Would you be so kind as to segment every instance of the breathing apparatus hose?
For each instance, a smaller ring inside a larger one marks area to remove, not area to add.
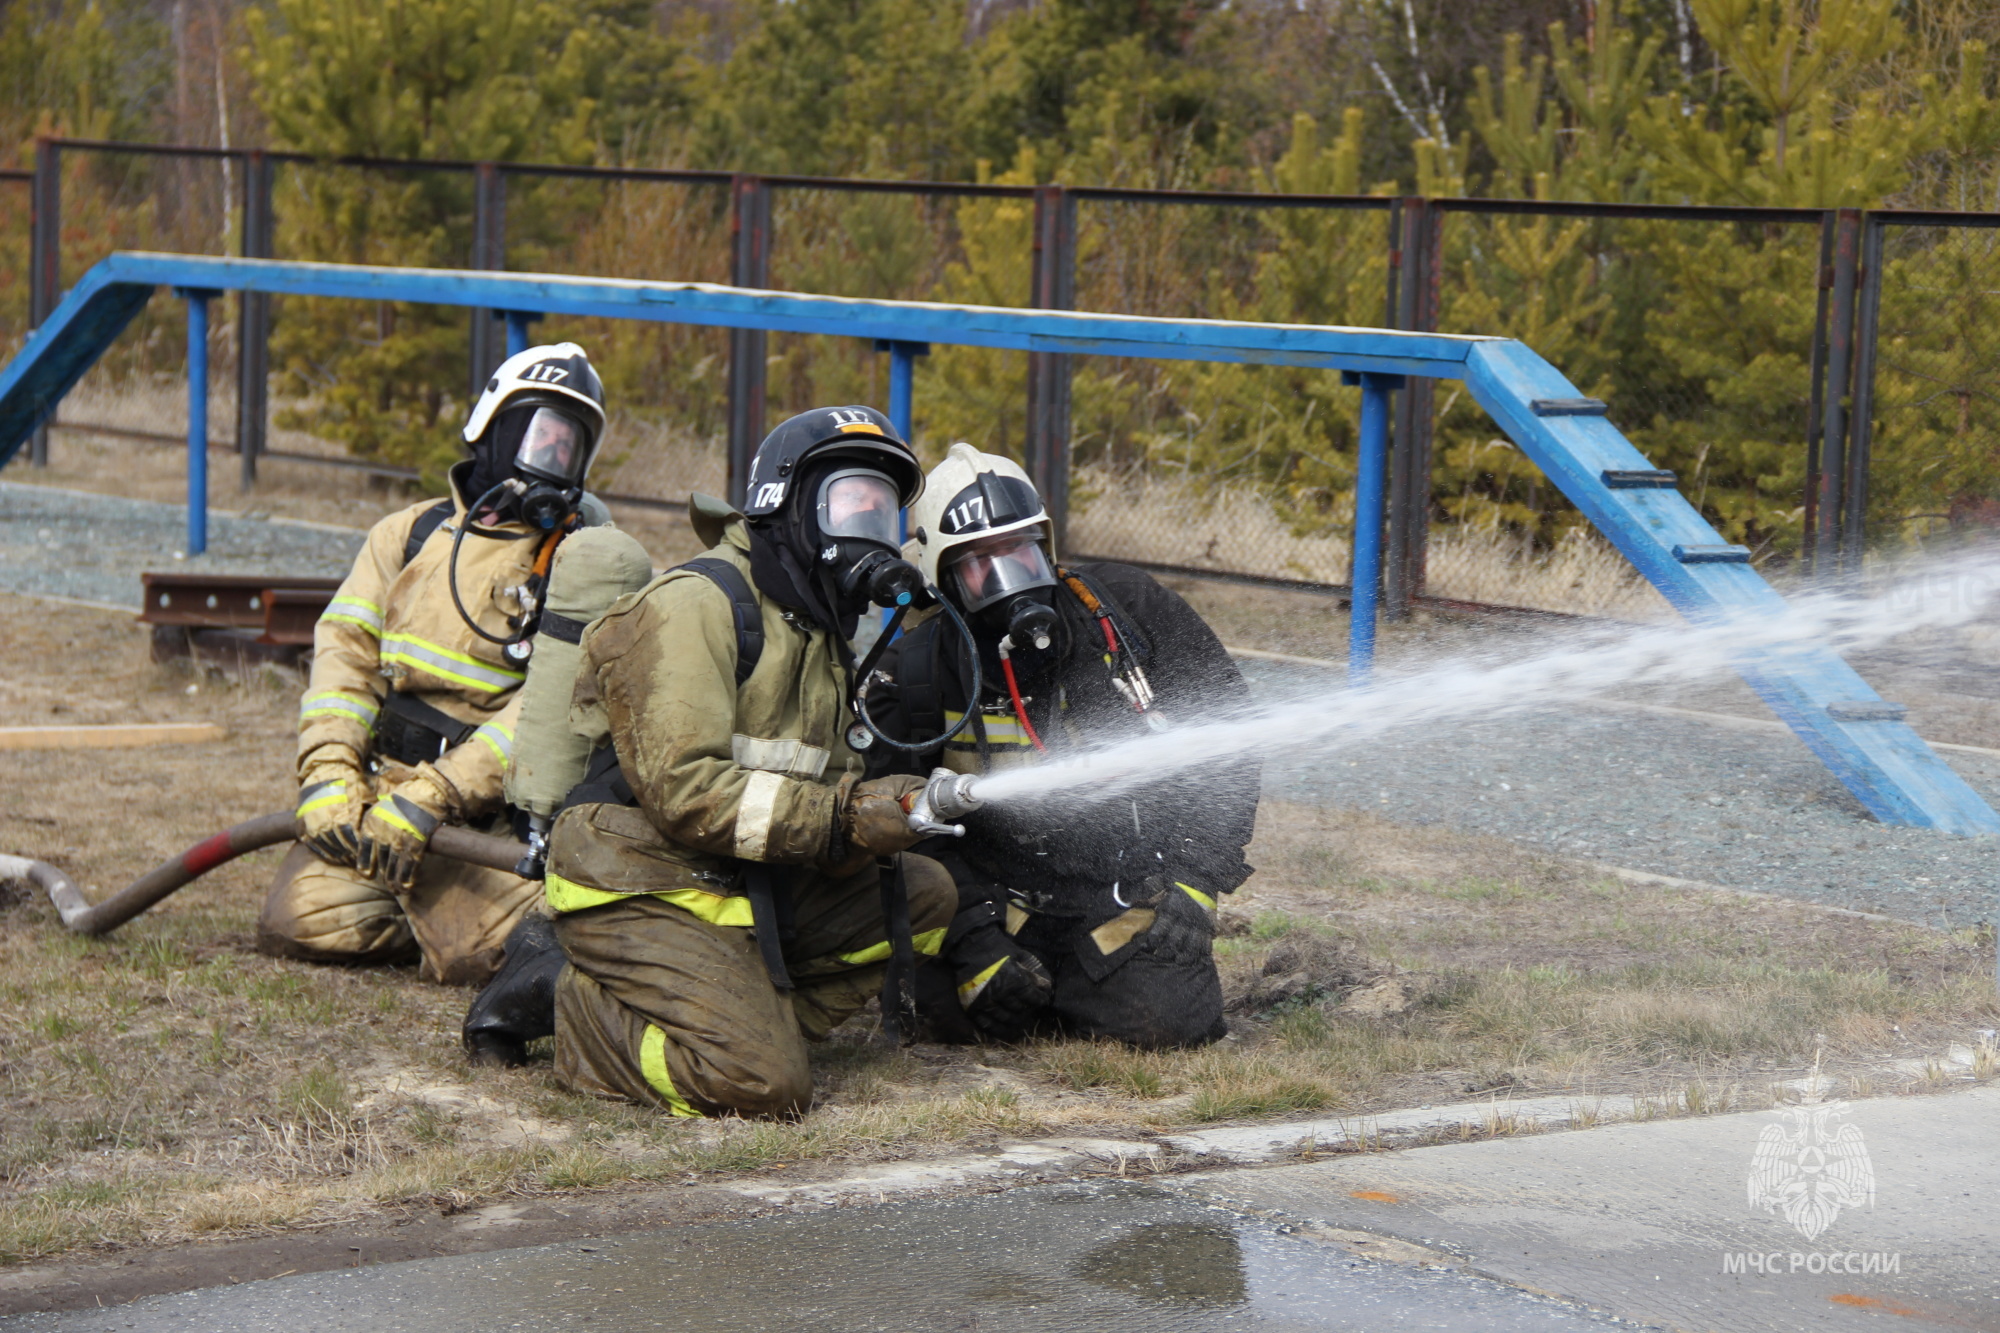
[[[296,816],[288,810],[257,817],[216,834],[160,865],[101,903],[92,905],[68,874],[49,863],[0,854],[0,881],[23,880],[42,889],[56,908],[65,928],[83,935],[102,936],[140,914],[209,871],[249,852],[299,838],[301,830]],[[429,852],[470,864],[511,872],[527,849],[520,843],[449,825],[438,828],[429,841]]]
[[[961,733],[970,723],[977,710],[980,691],[983,683],[977,642],[962,615],[940,591],[933,587],[929,591],[955,626],[968,650],[972,674],[968,706],[960,719],[941,735],[924,741],[912,742],[899,741],[885,734],[868,714],[866,698],[870,674],[889,638],[900,624],[901,610],[887,627],[864,663],[854,691],[854,707],[856,715],[876,741],[896,750],[917,755],[942,747]]]
[[[515,636],[496,635],[484,629],[467,610],[460,595],[456,574],[460,551],[465,535],[476,527],[473,516],[499,492],[519,484],[512,477],[497,483],[467,507],[465,518],[454,535],[447,570],[447,581],[455,608],[466,626],[481,638],[493,643],[505,645],[515,641]],[[514,534],[498,533],[480,527],[480,535],[512,539]]]

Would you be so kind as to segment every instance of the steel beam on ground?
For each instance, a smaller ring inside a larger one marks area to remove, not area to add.
[[[1383,505],[1389,450],[1390,412],[1393,392],[1402,386],[1402,376],[1344,373],[1343,381],[1361,386],[1362,400],[1359,420],[1355,501],[1352,535],[1351,608],[1348,666],[1349,687],[1364,688],[1372,679],[1382,570]]]
[[[1677,609],[1694,620],[1781,614],[1786,603],[1675,488],[1615,486],[1617,475],[1652,472],[1649,462],[1602,414],[1573,410],[1589,400],[1553,366],[1514,339],[1358,328],[1178,319],[806,295],[697,284],[118,253],[92,267],[0,373],[0,465],[7,460],[162,285],[184,290],[250,290],[380,302],[387,300],[611,318],[1055,353],[1333,368],[1376,377],[1407,375],[1457,379],[1530,459]],[[1819,649],[1747,658],[1743,676],[1878,819],[1963,834],[2000,834],[2000,818],[1903,723],[1858,714],[1852,705],[1881,700],[1837,655]],[[1688,558],[1690,550],[1738,555],[1720,562]],[[1370,414],[1386,421],[1385,387]]]
[[[1070,419],[1072,370],[1069,355],[1051,351],[1030,351],[1027,390],[1027,420],[1023,450],[1024,467],[1040,493],[1049,516],[1057,551],[1064,549],[1071,464]],[[1041,310],[1068,310],[1074,307],[1075,269],[1075,199],[1063,186],[1035,187],[1029,305]]]
[[[238,293],[238,411],[236,427],[240,488],[246,492],[255,487],[258,457],[267,445],[270,295],[246,290]],[[246,258],[270,258],[274,253],[274,236],[272,162],[262,150],[253,150],[246,154],[240,248]]]
[[[734,505],[742,506],[751,460],[764,435],[767,375],[767,333],[762,327],[738,326],[731,333],[729,374],[727,499]],[[769,184],[759,176],[738,174],[731,183],[732,286],[763,290],[770,282],[771,200]]]

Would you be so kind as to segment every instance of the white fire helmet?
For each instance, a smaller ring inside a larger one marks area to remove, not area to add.
[[[966,442],[954,443],[943,461],[929,473],[921,498],[909,510],[910,535],[917,562],[927,582],[946,591],[963,610],[973,610],[1028,587],[1053,585],[1053,529],[1039,495],[1023,468],[1004,456],[981,452]],[[955,566],[978,561],[978,575],[947,585]],[[1018,554],[993,561],[980,557],[1012,547]]]
[[[491,426],[495,417],[511,406],[537,403],[574,418],[584,438],[573,441],[569,426],[555,431],[534,431],[521,442],[524,455],[548,435],[547,458],[519,458],[527,470],[565,484],[580,485],[587,474],[603,437],[606,420],[603,385],[583,349],[574,342],[531,347],[506,359],[493,374],[467,420],[462,436],[468,445],[475,445]]]

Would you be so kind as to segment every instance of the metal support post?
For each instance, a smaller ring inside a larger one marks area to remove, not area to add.
[[[202,555],[207,547],[207,526],[208,369],[209,300],[221,293],[206,288],[176,288],[174,293],[187,301],[188,449],[187,494],[187,557]]]
[[[1390,622],[1407,619],[1412,598],[1424,589],[1429,515],[1432,441],[1432,380],[1412,377],[1395,408],[1395,442],[1390,465],[1384,614]],[[1441,215],[1425,198],[1404,198],[1392,213],[1401,224],[1391,251],[1392,326],[1403,330],[1432,331],[1437,323],[1437,252]]]
[[[474,236],[470,268],[483,271],[503,271],[505,267],[505,181],[498,163],[480,162],[474,167]],[[471,312],[468,388],[470,401],[476,401],[503,357],[498,326],[502,312],[476,309]]]
[[[1028,353],[1027,418],[1023,455],[1024,467],[1039,492],[1052,525],[1056,550],[1064,549],[1071,464],[1070,420],[1072,368],[1070,355],[1032,351]],[[1075,200],[1060,184],[1036,187],[1033,226],[1030,305],[1037,309],[1066,310],[1075,308]]]
[[[30,325],[36,329],[55,310],[60,293],[61,148],[54,140],[45,137],[37,139],[31,204]],[[48,464],[48,429],[46,424],[36,427],[29,441],[30,462],[40,468]]]
[[[531,344],[529,325],[544,318],[539,312],[504,311],[506,332],[505,356],[510,358],[528,349]]]
[[[1360,688],[1370,683],[1375,651],[1379,594],[1382,572],[1383,511],[1389,448],[1389,423],[1393,391],[1403,386],[1403,376],[1343,372],[1343,382],[1359,384],[1362,388],[1350,580],[1352,589],[1348,669],[1349,687]]]
[[[876,340],[875,351],[888,353],[891,357],[887,415],[907,442],[913,438],[913,398],[915,358],[930,355],[929,343],[888,340]]]
[[[728,498],[732,504],[743,505],[750,462],[764,434],[768,334],[763,329],[735,329],[730,336],[728,471]],[[770,281],[770,187],[762,178],[742,173],[732,180],[732,254],[731,283],[738,288],[767,289]]]
[[[257,477],[257,456],[265,451],[267,438],[270,299],[269,293],[246,291],[238,293],[238,412],[236,426],[242,491],[253,490]],[[274,258],[274,223],[272,205],[272,164],[263,149],[250,150],[246,156],[240,250],[245,258]]]
[[[1822,408],[1821,487],[1817,505],[1817,548],[1822,557],[1836,555],[1836,567],[1843,576],[1858,572],[1860,567],[1860,536],[1858,523],[1849,537],[1847,491],[1852,479],[1847,426],[1851,377],[1860,223],[1860,210],[1840,209],[1836,216],[1827,357],[1827,384]]]
[[[1847,471],[1843,489],[1846,507],[1842,550],[1851,552],[1846,567],[1858,576],[1865,542],[1871,464],[1873,396],[1882,281],[1883,226],[1878,219],[1858,219],[1862,234],[1857,279],[1857,299],[1848,419]]]
[[[1816,282],[1816,310],[1809,356],[1810,388],[1806,428],[1807,448],[1805,485],[1803,497],[1801,562],[1809,579],[1817,574],[1820,554],[1818,524],[1820,491],[1823,484],[1821,437],[1825,397],[1827,332],[1831,289],[1833,285],[1833,257],[1837,214],[1833,209],[1823,214]]]

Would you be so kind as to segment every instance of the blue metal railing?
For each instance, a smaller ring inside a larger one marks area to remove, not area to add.
[[[1603,411],[1529,347],[1511,339],[1369,329],[1161,318],[817,296],[698,284],[450,270],[423,270],[119,252],[93,266],[0,374],[0,467],[5,465],[160,286],[175,288],[195,303],[227,290],[460,306],[509,312],[509,344],[525,341],[527,320],[539,315],[587,316],[865,338],[890,345],[894,407],[907,419],[918,344],[966,345],[1052,353],[1288,365],[1342,370],[1364,393],[1356,501],[1350,675],[1363,684],[1372,665],[1390,394],[1406,375],[1458,380],[1523,451],[1678,610],[1692,618],[1776,612],[1785,602],[1618,430]],[[1742,669],[1746,680],[1865,806],[1881,821],[1969,834],[2000,833],[2000,818],[1902,722],[1858,719],[1851,704],[1880,698],[1843,660],[1827,651],[1758,658]],[[206,369],[191,355],[191,422],[206,408]],[[190,546],[207,498],[190,484]]]

